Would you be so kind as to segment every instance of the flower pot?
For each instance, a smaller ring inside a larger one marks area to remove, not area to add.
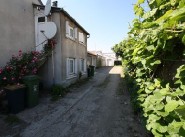
[[[20,112],[20,111],[24,110],[25,106],[25,89],[26,89],[24,85],[10,85],[12,86],[7,86],[3,89],[6,91],[6,95],[8,102],[8,108],[10,112],[11,113],[15,114]]]

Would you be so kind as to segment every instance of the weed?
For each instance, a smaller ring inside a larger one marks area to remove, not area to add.
[[[3,120],[6,122],[11,125],[14,124],[16,124],[20,123],[20,119],[15,115],[9,115]]]
[[[58,85],[53,85],[51,91],[51,96],[52,96],[51,100],[54,101],[58,100],[59,98],[64,96],[67,92],[68,91],[66,87],[65,89],[62,85],[56,84]]]

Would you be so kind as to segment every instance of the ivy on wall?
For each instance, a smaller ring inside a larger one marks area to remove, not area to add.
[[[130,77],[134,78],[138,87],[137,94],[137,100],[142,108],[144,117],[146,117],[147,129],[152,132],[154,136],[160,137],[185,136],[185,0],[138,0],[134,7],[135,14],[139,17],[133,20],[133,24],[128,35],[128,37],[118,44],[117,44],[112,48],[114,52],[118,55],[122,57],[124,63],[127,68],[127,71]]]

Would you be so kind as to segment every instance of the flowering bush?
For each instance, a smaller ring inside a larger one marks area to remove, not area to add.
[[[51,53],[51,52],[54,48],[55,44],[56,44],[54,40],[48,40],[48,45],[47,43],[44,47],[44,50],[40,52],[36,51],[34,51],[23,53],[22,50],[19,50],[19,52],[17,56],[13,55],[9,62],[7,63],[5,67],[1,68],[0,69],[0,85],[3,85],[20,83],[24,75],[37,74],[39,68],[47,59],[47,58]]]

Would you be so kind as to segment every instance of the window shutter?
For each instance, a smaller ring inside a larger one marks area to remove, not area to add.
[[[77,39],[77,27],[76,29],[75,27],[74,32],[75,39]]]
[[[66,58],[66,78],[69,77],[69,58]]]
[[[69,28],[69,23],[70,22],[66,21],[66,36],[69,36],[70,31]]]
[[[81,32],[79,32],[79,42],[81,42]]]
[[[84,40],[84,34],[80,32],[79,33],[79,41],[83,43],[85,43]]]
[[[87,63],[85,58],[84,61],[84,67],[83,65],[84,69],[84,72],[88,71],[86,70],[87,68]]]
[[[82,32],[82,42],[85,43],[84,40],[84,34]]]
[[[77,64],[77,59],[73,60],[75,61],[75,74],[77,74],[78,68],[77,70],[78,65]]]
[[[82,41],[84,44],[84,34],[82,32]]]
[[[81,71],[81,67],[82,63],[81,65],[81,59],[79,59],[79,71]]]

